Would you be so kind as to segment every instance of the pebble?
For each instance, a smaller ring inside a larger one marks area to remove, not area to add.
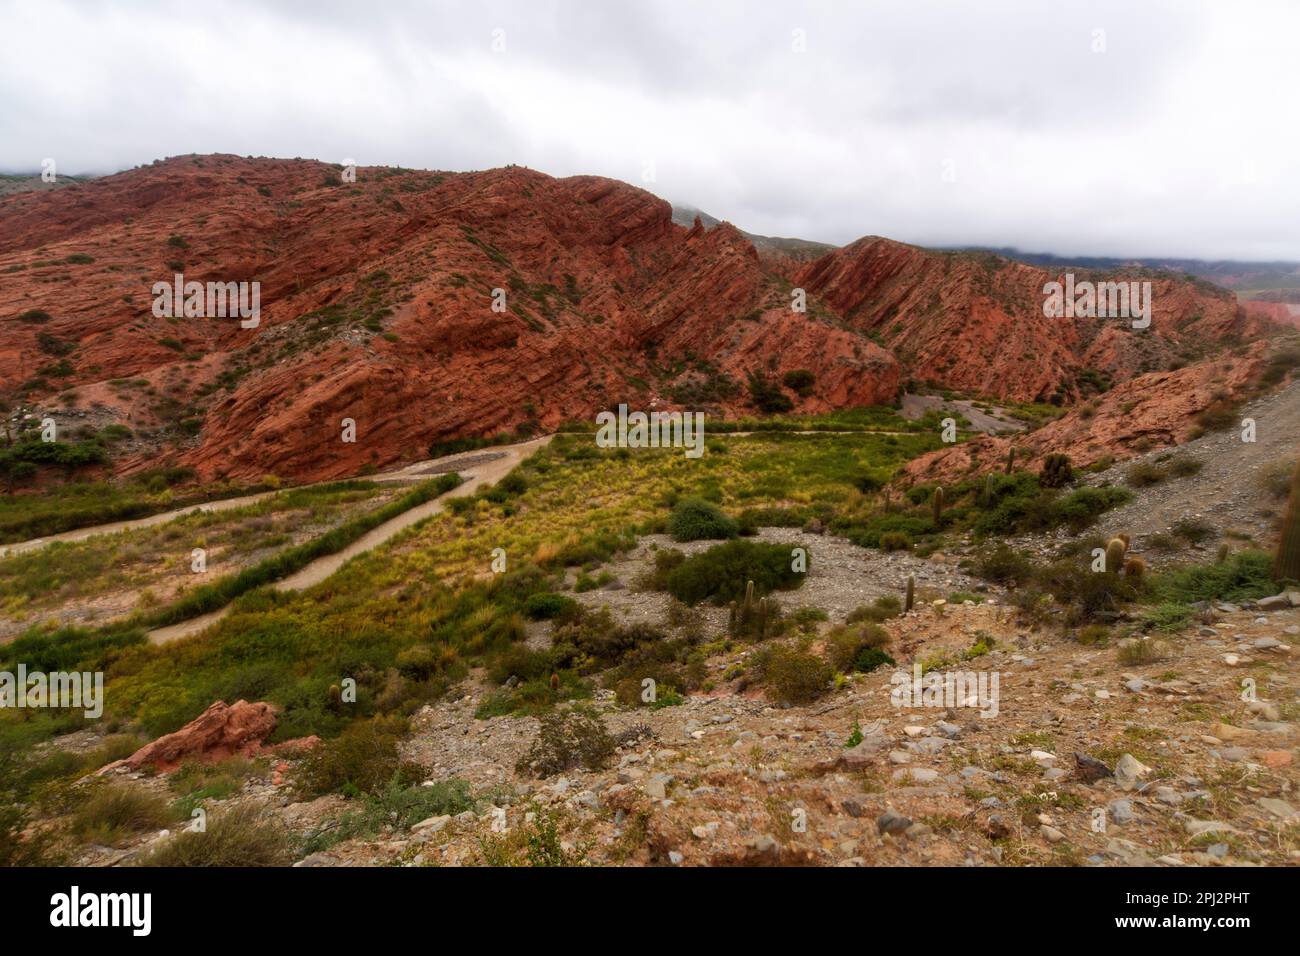
[[[1126,799],[1112,800],[1108,805],[1110,818],[1115,824],[1124,825],[1133,822],[1136,818],[1131,800]]]
[[[912,824],[912,820],[891,810],[887,810],[877,818],[877,829],[880,834],[897,834],[906,831]]]

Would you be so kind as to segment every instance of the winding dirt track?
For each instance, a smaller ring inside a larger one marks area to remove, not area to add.
[[[549,443],[551,436],[547,435],[527,442],[450,456],[423,462],[386,474],[374,480],[418,480],[427,475],[458,471],[466,481],[450,492],[409,510],[378,526],[339,552],[313,561],[296,573],[270,586],[280,591],[300,591],[325,580],[351,559],[382,544],[404,529],[443,510],[448,498],[471,495],[484,485],[499,480],[527,456]],[[151,631],[148,636],[151,643],[164,644],[201,632],[228,614],[227,608]]]
[[[56,542],[74,542],[100,535],[148,527],[168,522],[188,514],[223,511],[253,504],[277,493],[273,490],[239,497],[204,502],[159,513],[138,519],[127,520],[81,528],[0,547],[0,558],[13,556],[36,550]]]

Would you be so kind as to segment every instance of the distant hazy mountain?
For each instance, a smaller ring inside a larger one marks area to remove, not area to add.
[[[47,183],[42,180],[39,171],[34,173],[12,174],[0,173],[0,196],[39,190],[52,190],[86,181],[92,177],[78,176],[58,175],[54,183]]]
[[[1113,257],[1061,256],[1049,253],[1027,253],[1014,248],[964,247],[959,251],[978,251],[989,252],[1037,266],[1054,269],[1073,267],[1084,269],[1111,270],[1119,268],[1142,268],[1159,270],[1196,277],[1236,291],[1244,297],[1283,301],[1300,301],[1300,262],[1277,261],[1269,262],[1256,262],[1225,260],[1213,261],[1168,257],[1124,258]]]
[[[741,231],[759,250],[778,252],[800,261],[810,261],[838,248],[831,244],[796,238],[770,237]],[[672,217],[674,222],[689,227],[693,224],[697,215],[706,229],[719,225],[722,221],[694,207],[674,204],[672,208]]]

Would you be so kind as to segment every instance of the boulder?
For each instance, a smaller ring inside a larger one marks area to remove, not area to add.
[[[138,770],[148,767],[164,773],[175,769],[187,759],[214,762],[237,755],[251,755],[259,751],[262,743],[275,727],[276,719],[272,705],[265,702],[250,703],[242,700],[230,705],[217,700],[196,718],[178,730],[143,746],[129,757],[109,764],[100,770],[100,774],[119,768]]]

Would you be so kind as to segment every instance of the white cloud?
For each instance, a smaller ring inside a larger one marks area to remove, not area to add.
[[[652,2],[381,3],[317,2],[102,3],[16,0],[0,4],[0,169],[31,170],[53,155],[63,171],[111,171],[187,152],[227,152],[460,170],[518,163],[558,175],[595,172],[640,184],[644,161],[654,159],[659,195],[691,203],[752,231],[844,242],[868,233],[933,245],[987,244],[1061,253],[1300,259],[1299,132],[1290,106],[1300,8],[1288,2],[982,2],[888,0],[867,5]],[[794,29],[806,30],[807,52],[791,51]],[[492,30],[505,30],[506,52],[491,51]],[[1106,52],[1093,53],[1094,29],[1105,30]],[[956,181],[941,177],[949,160]]]

